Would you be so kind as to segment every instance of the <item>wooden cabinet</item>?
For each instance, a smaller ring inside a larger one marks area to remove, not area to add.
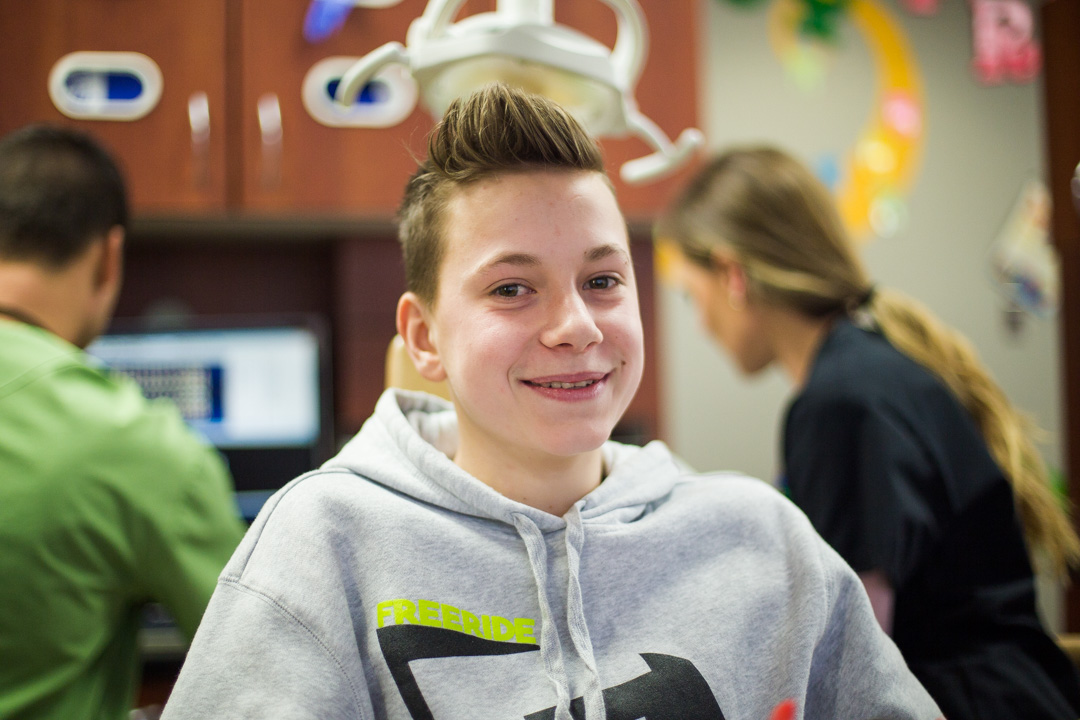
[[[225,124],[226,86],[222,70],[226,61],[226,17],[224,0],[185,0],[181,2],[147,2],[143,0],[33,0],[32,2],[0,1],[0,134],[33,121],[74,125],[101,138],[118,156],[128,176],[133,206],[140,212],[204,213],[223,210],[226,205],[226,140]],[[133,122],[80,120],[65,117],[51,101],[48,90],[50,70],[64,55],[83,51],[134,52],[149,56],[160,68],[164,79],[160,101],[149,114]],[[210,120],[209,137],[200,136],[194,143],[188,103],[199,93],[205,94]]]
[[[140,216],[324,215],[391,218],[434,121],[419,105],[402,123],[386,128],[331,128],[314,120],[302,103],[303,80],[313,65],[330,56],[359,57],[391,40],[404,42],[409,24],[425,5],[413,0],[386,9],[354,8],[339,31],[318,44],[305,41],[302,31],[308,0],[38,0],[0,4],[0,134],[34,120],[76,125],[102,138],[120,156],[130,180],[133,207]],[[158,105],[144,117],[130,122],[70,119],[57,110],[47,92],[49,72],[58,59],[74,51],[125,51],[146,54],[161,68],[164,89]],[[636,94],[639,106],[671,139],[696,122],[696,4],[691,0],[641,0],[650,32],[650,52]],[[626,160],[652,152],[640,139],[604,139],[605,154],[622,204],[629,217],[647,219],[663,207],[688,170],[662,181],[641,186],[625,186],[618,179],[618,167]],[[614,13],[600,0],[556,0],[556,20],[582,31],[611,46],[616,33]],[[473,0],[464,6],[463,15],[494,9],[494,0]],[[202,93],[210,134],[202,134],[197,126]],[[260,122],[260,107],[271,110],[272,123]]]
[[[358,55],[404,33],[415,9],[356,10],[340,33],[322,44],[308,44],[301,35],[307,0],[38,0],[0,4],[0,134],[34,121],[73,125],[100,138],[120,159],[128,176],[133,207],[139,216],[301,213],[332,211],[390,217],[414,162],[407,147],[411,139],[421,143],[431,122],[420,110],[393,129],[357,129],[327,128],[311,118],[301,102],[301,83],[309,68],[326,55]],[[147,115],[132,121],[81,119],[66,116],[56,107],[48,92],[50,71],[69,52],[140,52],[159,66],[163,80],[160,101]],[[269,144],[258,106],[267,100],[278,103],[281,133]],[[208,128],[199,126],[198,116],[209,119]]]
[[[240,0],[236,35],[239,39],[236,80],[238,107],[232,137],[238,138],[238,180],[233,205],[244,210],[262,212],[343,213],[370,216],[390,216],[396,208],[407,179],[415,167],[414,155],[423,155],[425,137],[433,121],[418,107],[400,124],[386,128],[343,128],[323,126],[309,114],[301,99],[303,80],[315,63],[332,56],[360,57],[390,40],[404,40],[410,20],[423,8],[413,1],[388,9],[354,9],[338,33],[317,44],[307,43],[302,34],[307,0]],[[265,140],[259,123],[258,106],[263,99],[279,103],[282,129],[279,148]]]
[[[415,165],[413,158],[424,156],[426,136],[434,121],[420,106],[402,123],[391,128],[334,128],[321,125],[311,117],[300,102],[302,81],[310,68],[323,58],[334,56],[360,57],[391,40],[404,43],[409,24],[424,8],[421,2],[404,2],[391,9],[354,9],[338,34],[318,44],[307,44],[300,35],[307,3],[294,0],[241,0],[238,22],[240,120],[232,127],[242,143],[240,191],[233,204],[244,209],[276,211],[341,211],[371,215],[393,210]],[[642,0],[652,44],[636,96],[641,109],[673,139],[685,128],[697,125],[696,98],[696,4],[690,0]],[[618,169],[624,161],[652,152],[640,139],[604,139],[606,159],[626,214],[639,219],[650,217],[664,207],[689,170],[660,182],[630,187],[618,180]],[[616,39],[615,15],[608,6],[598,0],[555,0],[556,21],[583,31],[611,47]],[[283,127],[279,161],[274,146],[262,141],[256,110],[260,97],[274,96],[280,105]],[[494,9],[494,0],[474,0],[464,5],[463,15]]]

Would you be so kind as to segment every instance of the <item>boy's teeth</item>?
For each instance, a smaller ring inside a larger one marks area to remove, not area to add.
[[[581,388],[586,387],[597,382],[594,380],[589,380],[576,383],[553,382],[547,383],[536,383],[541,387],[562,389]]]

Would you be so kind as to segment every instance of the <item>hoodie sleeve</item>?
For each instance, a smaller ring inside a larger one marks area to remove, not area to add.
[[[300,719],[374,718],[357,636],[362,629],[355,628],[340,570],[342,564],[331,543],[332,523],[318,520],[320,509],[303,500],[289,503],[287,485],[261,513],[222,574],[163,713],[164,720],[201,719],[215,717],[284,717]]]
[[[813,654],[804,718],[886,718],[898,720],[940,720],[942,715],[935,703],[909,669],[896,646],[878,625],[863,587],[857,576],[835,551],[819,538],[814,538],[825,579],[825,626]]]
[[[324,719],[343,718],[373,718],[369,708],[365,710],[367,691],[346,674],[343,661],[298,618],[270,598],[234,581],[224,579],[218,586],[163,714],[165,720],[200,719],[214,717],[276,717]]]

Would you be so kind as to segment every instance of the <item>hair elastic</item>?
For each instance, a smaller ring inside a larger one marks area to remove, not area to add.
[[[871,304],[876,294],[876,284],[871,284],[857,299],[855,306],[856,309],[865,308]]]
[[[870,305],[876,295],[876,284],[871,284],[864,292],[857,296],[854,302],[854,306],[848,310],[848,314],[852,321],[856,326],[869,331],[879,331],[878,323],[870,310]]]

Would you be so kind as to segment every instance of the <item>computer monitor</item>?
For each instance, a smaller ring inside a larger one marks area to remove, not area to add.
[[[116,372],[131,376],[149,398],[166,397],[174,402],[191,428],[220,450],[229,465],[244,516],[252,514],[244,502],[258,499],[325,461],[333,449],[330,397],[328,337],[324,322],[317,317],[199,318],[191,326],[150,328],[135,321],[119,320],[86,350]]]
[[[317,316],[291,316],[205,317],[158,321],[152,326],[141,320],[115,319],[108,331],[86,350],[113,371],[132,377],[148,398],[167,397],[175,403],[189,426],[220,450],[228,464],[235,484],[237,512],[250,524],[269,496],[292,479],[324,462],[333,450],[329,339],[326,321]],[[156,603],[144,608],[139,639],[143,659],[173,661],[182,659],[188,643],[167,611]]]

